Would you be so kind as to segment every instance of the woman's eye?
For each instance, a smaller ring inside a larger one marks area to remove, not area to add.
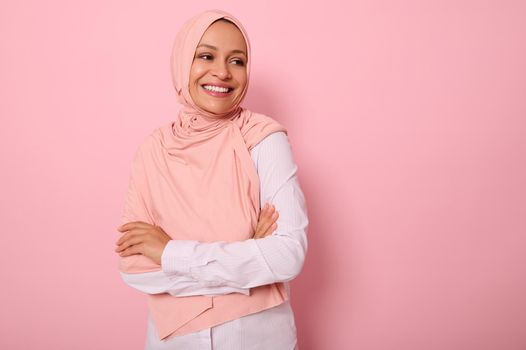
[[[209,60],[213,59],[213,56],[209,54],[201,54],[203,55],[199,55],[198,57],[205,60]],[[244,66],[244,61],[240,59],[235,59],[231,62],[235,62],[236,65]]]

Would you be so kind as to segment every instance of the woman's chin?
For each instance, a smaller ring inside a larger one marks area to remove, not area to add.
[[[228,111],[231,107],[231,105],[225,106],[219,106],[215,105],[213,106],[205,106],[203,107],[205,108],[201,107],[208,112],[216,114],[222,114]]]

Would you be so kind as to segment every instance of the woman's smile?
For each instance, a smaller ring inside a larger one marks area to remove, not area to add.
[[[202,90],[208,94],[214,97],[222,98],[227,97],[231,95],[234,89],[235,88],[228,87],[224,85],[218,84],[204,84],[202,85],[201,86]]]

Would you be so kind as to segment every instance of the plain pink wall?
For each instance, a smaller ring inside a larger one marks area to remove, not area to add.
[[[219,8],[232,12],[244,23],[253,44],[252,80],[245,107],[274,117],[288,128],[310,214],[309,251],[303,273],[291,284],[301,349],[412,350],[526,350],[526,40],[525,3],[520,1],[321,1],[317,3],[277,1],[186,1],[3,1],[0,6],[1,211],[2,215],[0,314],[0,349],[143,349],[147,310],[145,297],[120,281],[114,249],[131,158],[140,141],[155,128],[175,118],[178,108],[169,74],[169,55],[174,37],[185,19],[204,9]]]

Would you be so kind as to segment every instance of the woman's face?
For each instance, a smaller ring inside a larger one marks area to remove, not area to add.
[[[234,24],[220,20],[209,26],[202,37],[196,49],[194,59],[191,67],[189,81],[189,92],[195,104],[206,111],[217,114],[226,113],[233,105],[238,104],[247,81],[247,73],[246,69],[247,57],[247,49],[243,35]]]

